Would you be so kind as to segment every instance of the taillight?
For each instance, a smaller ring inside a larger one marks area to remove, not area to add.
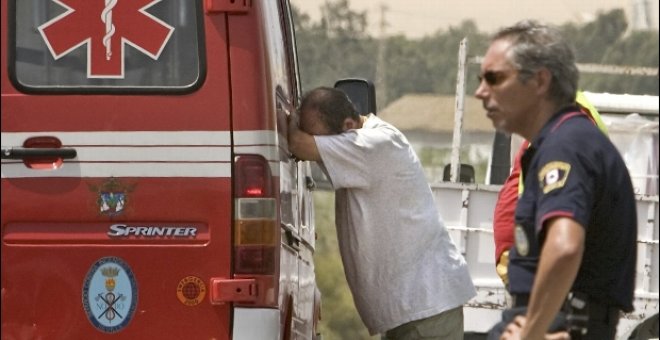
[[[274,275],[278,263],[277,252],[280,241],[280,231],[277,222],[277,212],[271,173],[268,161],[259,155],[241,155],[236,157],[234,177],[235,189],[234,248],[233,270],[235,274],[244,275]]]
[[[272,178],[269,165],[266,159],[258,155],[243,155],[237,156],[235,164],[236,168],[235,177],[235,184],[236,186],[235,197],[257,197],[255,198],[273,197]]]

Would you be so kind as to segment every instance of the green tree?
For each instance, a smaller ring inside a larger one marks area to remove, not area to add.
[[[419,48],[419,42],[409,40],[402,36],[395,36],[387,39],[387,52],[385,60],[385,67],[387,83],[388,102],[379,102],[378,106],[383,109],[392,99],[396,99],[407,93],[429,93],[433,92],[433,86],[434,78],[428,63],[429,59],[423,50]]]
[[[357,12],[350,9],[347,0],[339,0],[334,2],[326,2],[321,8],[323,15],[321,22],[311,22],[308,17],[294,8],[293,12],[296,31],[299,63],[303,90],[306,91],[318,86],[332,86],[336,80],[349,77],[360,77],[373,80],[375,72],[375,65],[372,61],[375,55],[376,47],[375,40],[366,34],[367,17],[365,12]]]
[[[603,55],[612,48],[614,43],[621,39],[626,31],[627,25],[625,14],[622,9],[615,9],[608,12],[599,12],[596,20],[581,26],[574,24],[567,24],[561,27],[562,35],[576,48],[576,59],[582,63],[601,63]]]
[[[460,41],[464,38],[468,38],[470,55],[483,55],[487,47],[488,37],[486,34],[479,32],[476,24],[471,20],[466,20],[456,27],[450,27],[447,31],[439,30],[434,35],[421,39],[419,45],[428,60],[430,68],[430,72],[434,77],[432,92],[440,94],[455,94],[456,90],[456,83],[458,59],[458,50]],[[470,81],[467,88],[468,94],[472,92],[476,89],[476,82]],[[476,67],[470,67],[470,74],[475,74]],[[471,80],[476,78],[472,76]]]
[[[658,31],[635,31],[613,44],[602,57],[601,63],[605,64],[635,66],[644,66],[657,68],[659,63]],[[655,76],[632,76],[610,75],[584,75],[581,84],[583,88],[598,92],[622,93],[655,95],[659,94],[657,73]]]
[[[658,31],[626,31],[628,26],[624,11],[620,9],[615,9],[608,12],[601,12],[594,21],[585,25],[567,24],[562,27],[562,34],[574,45],[577,61],[581,63],[588,63],[607,64],[624,66],[639,66],[658,67]],[[579,86],[587,91],[600,92],[658,95],[658,84],[657,77],[645,76],[594,74],[582,73]]]

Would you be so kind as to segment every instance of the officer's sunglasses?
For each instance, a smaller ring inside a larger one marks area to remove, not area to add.
[[[494,86],[498,85],[508,78],[509,73],[510,74],[514,72],[510,71],[486,71],[479,75],[478,76],[478,80],[480,85],[484,80],[488,86]]]

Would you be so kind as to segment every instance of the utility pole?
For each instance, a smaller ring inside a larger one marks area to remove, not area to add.
[[[327,0],[325,0],[323,6],[321,6],[321,21],[325,29],[326,36],[329,36],[330,30],[330,26],[328,10],[329,4]]]
[[[387,101],[387,74],[385,56],[386,56],[387,40],[386,34],[385,32],[387,24],[386,19],[386,12],[389,8],[383,3],[380,4],[380,26],[377,58],[376,69],[376,87],[378,90],[377,103],[378,101],[378,107],[382,107]]]
[[[632,0],[632,23],[631,28],[634,30],[646,30],[651,29],[651,17],[650,4],[648,0]]]

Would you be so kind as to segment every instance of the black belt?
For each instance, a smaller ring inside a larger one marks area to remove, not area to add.
[[[569,296],[576,297],[584,303],[590,319],[602,321],[610,320],[615,317],[618,321],[619,308],[615,306],[605,304],[589,298],[585,294],[577,293],[569,294]],[[516,308],[519,307],[525,307],[529,305],[530,295],[528,294],[512,294],[512,307]],[[561,310],[566,310],[569,305],[571,305],[573,300],[567,299],[565,305]],[[576,305],[573,309],[575,310]]]
[[[512,294],[512,307],[516,308],[517,307],[524,307],[528,306],[529,302],[530,295],[528,294]]]

